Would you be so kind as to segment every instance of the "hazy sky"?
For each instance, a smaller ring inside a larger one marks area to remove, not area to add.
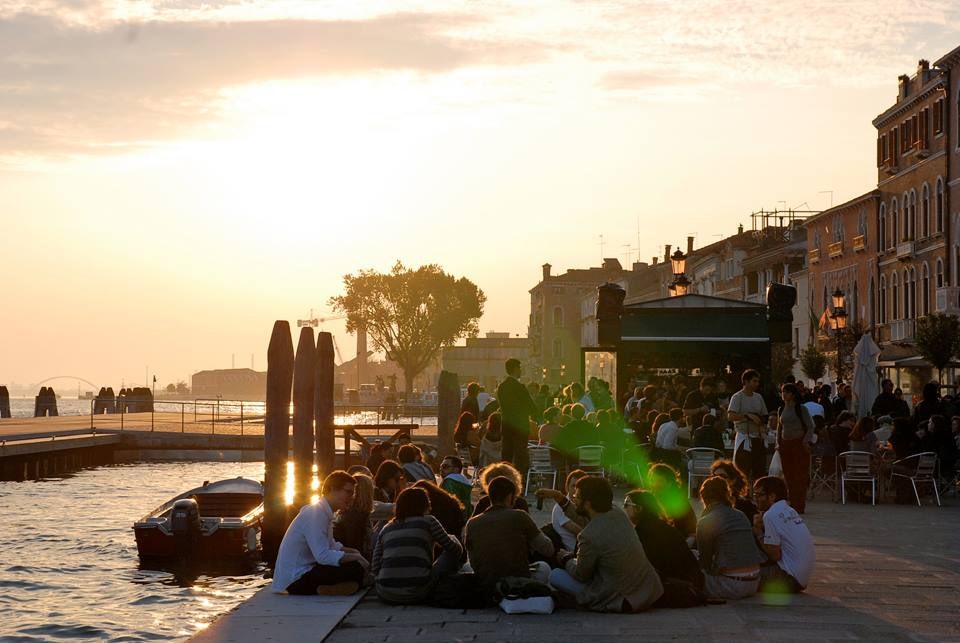
[[[875,133],[869,121],[894,102],[898,74],[915,72],[918,58],[936,59],[960,44],[960,3],[944,0],[664,0],[564,2],[236,1],[0,0],[0,383],[35,382],[53,375],[77,375],[104,386],[143,381],[146,367],[164,384],[205,368],[250,365],[263,368],[272,321],[328,312],[326,300],[340,291],[342,274],[362,268],[388,269],[398,258],[412,266],[433,261],[476,282],[489,297],[481,329],[526,333],[530,289],[548,260],[556,271],[599,264],[601,233],[607,256],[647,259],[694,233],[700,246],[736,231],[754,209],[805,205],[818,210],[847,199],[875,187]],[[346,359],[356,351],[341,322],[330,322]]]

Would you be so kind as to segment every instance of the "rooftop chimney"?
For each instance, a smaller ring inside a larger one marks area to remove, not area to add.
[[[651,265],[656,266],[658,263],[658,258],[657,256],[653,256]]]
[[[551,275],[551,264],[545,263],[542,267],[542,276],[543,280],[547,280]]]
[[[928,79],[930,70],[930,65],[929,61],[921,58],[918,62],[917,73],[918,81],[921,86],[926,83]]]
[[[694,249],[694,236],[687,236],[687,248],[686,253],[688,256],[692,254]]]
[[[610,272],[621,272],[623,269],[618,259],[614,258],[604,258],[602,268]]]
[[[739,226],[738,224],[737,234],[742,234],[744,230],[742,224],[740,224]]]
[[[898,77],[898,102],[906,98],[909,94],[910,84],[910,80],[908,75],[904,74]]]
[[[670,257],[672,246],[673,245],[667,244],[665,246],[664,262],[668,262],[670,261]]]

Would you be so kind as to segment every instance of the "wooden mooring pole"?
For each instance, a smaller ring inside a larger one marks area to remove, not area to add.
[[[457,374],[444,370],[439,374],[438,387],[438,434],[439,454],[442,456],[455,454],[454,434],[461,404],[459,383]]]
[[[325,476],[334,470],[335,461],[334,388],[334,350],[331,332],[321,332],[318,334],[315,391],[315,434],[318,472],[321,482]]]
[[[313,428],[314,412],[315,385],[317,366],[317,355],[313,327],[302,327],[295,358],[293,385],[293,445],[294,479],[294,507],[298,508],[310,502],[313,463],[314,459],[314,433]]]
[[[0,418],[11,418],[11,410],[9,393],[6,386],[0,386]]]
[[[288,453],[288,435],[290,420],[290,405],[294,366],[294,354],[288,321],[279,320],[275,322],[269,345],[266,391],[264,453],[265,462],[264,485],[264,515],[262,531],[263,558],[271,565],[275,562],[278,549],[287,525],[287,512],[285,494]]]

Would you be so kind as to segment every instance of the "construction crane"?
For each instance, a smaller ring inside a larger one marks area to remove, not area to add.
[[[356,332],[357,338],[357,387],[358,391],[360,387],[361,371],[361,365],[366,363],[367,341],[366,333],[362,328]],[[314,317],[314,312],[311,308],[309,319],[297,319],[297,326],[302,327],[307,326],[316,328],[321,327],[325,322],[336,321],[347,319],[347,315],[339,315],[324,317]],[[344,361],[335,337],[331,334],[336,354],[341,366]]]

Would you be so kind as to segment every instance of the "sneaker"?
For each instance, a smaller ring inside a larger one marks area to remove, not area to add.
[[[342,596],[351,595],[357,592],[360,586],[356,581],[346,581],[330,585],[319,585],[316,591],[316,595],[329,596]]]

